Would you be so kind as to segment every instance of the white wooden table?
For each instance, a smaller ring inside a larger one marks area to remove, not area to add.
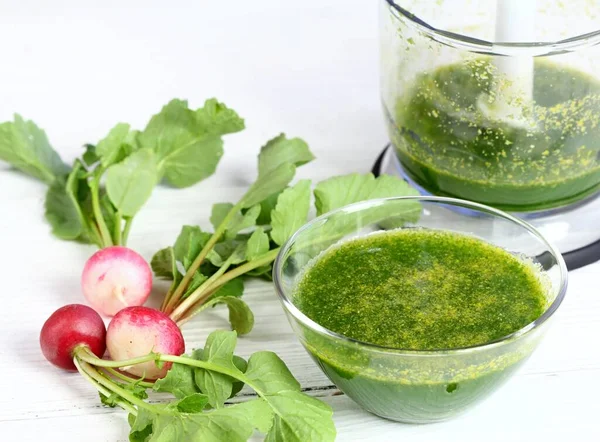
[[[319,159],[300,171],[300,176],[317,180],[336,174],[367,170],[386,140],[378,97],[377,4],[365,0],[243,1],[170,1],[127,1],[0,1],[0,122],[18,112],[45,128],[53,144],[69,162],[84,142],[96,142],[119,120],[141,128],[150,116],[172,97],[186,98],[199,107],[206,97],[216,96],[246,117],[247,131],[226,138],[226,153],[215,176],[186,191],[158,188],[135,222],[129,244],[149,259],[155,250],[173,242],[182,224],[199,224],[208,228],[209,209],[214,202],[235,200],[255,175],[255,156],[261,143],[280,132],[305,138]],[[0,440],[127,441],[128,430],[125,412],[100,407],[96,393],[79,375],[62,373],[45,362],[39,350],[38,333],[45,318],[60,305],[84,301],[78,284],[82,266],[94,248],[53,239],[43,218],[44,186],[0,165],[0,264],[2,309],[0,315]],[[343,396],[325,397],[334,409],[339,441],[415,441],[600,440],[599,414],[600,382],[600,263],[572,273],[567,298],[543,344],[523,369],[500,391],[469,414],[446,423],[423,426],[402,425],[382,420],[360,410],[351,400]],[[323,387],[330,384],[297,343],[269,283],[248,283],[245,298],[257,315],[256,329],[238,344],[242,356],[261,348],[279,352],[304,387]],[[183,328],[188,348],[202,345],[209,331],[227,325],[222,314],[215,312],[200,317]]]

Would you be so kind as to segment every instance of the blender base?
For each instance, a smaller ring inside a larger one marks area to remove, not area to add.
[[[513,213],[511,214],[525,220],[536,227],[546,237],[558,247],[570,271],[600,261],[600,198],[595,197],[570,207],[540,212],[528,213]],[[372,172],[375,176],[387,174],[400,176],[424,195],[430,194],[411,180],[405,173],[392,148],[389,144],[383,150],[373,165]]]

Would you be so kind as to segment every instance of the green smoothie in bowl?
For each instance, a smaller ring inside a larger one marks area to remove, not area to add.
[[[382,230],[385,219],[365,226],[360,220],[368,219],[369,203],[334,214],[337,222],[342,215],[354,220],[358,230],[332,245],[330,241],[319,244],[320,233],[332,231],[326,215],[298,232],[282,252],[275,271],[277,284],[290,321],[304,346],[329,378],[345,393],[367,410],[383,417],[406,422],[423,423],[444,420],[466,409],[495,390],[528,358],[541,337],[542,324],[554,312],[564,295],[566,271],[559,255],[528,225],[484,206],[442,198],[422,198],[423,213],[419,221],[399,229]],[[455,224],[443,229],[448,210],[456,210],[453,201],[460,207],[480,211],[475,218],[453,212]],[[504,247],[510,239],[496,239],[493,234],[511,227],[517,240],[512,247]],[[553,259],[543,267],[535,260],[539,253],[549,252]],[[399,211],[398,198],[388,202],[392,211]],[[397,213],[388,213],[389,218],[397,218]]]

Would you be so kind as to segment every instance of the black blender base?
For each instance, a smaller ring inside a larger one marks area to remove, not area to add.
[[[590,244],[575,250],[570,251],[562,254],[569,271],[577,269],[596,262],[600,260],[600,240],[599,240]],[[382,175],[383,167],[383,162],[390,147],[389,145],[385,147],[376,160],[371,171],[376,176]],[[543,266],[544,257],[539,255],[538,260]]]

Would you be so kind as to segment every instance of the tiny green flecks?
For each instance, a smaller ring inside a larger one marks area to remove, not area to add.
[[[322,326],[348,337],[369,343],[400,349],[426,350],[458,348],[487,343],[516,331],[538,318],[543,312],[547,303],[545,290],[533,265],[524,262],[502,249],[475,238],[443,231],[420,229],[405,229],[381,234],[375,234],[346,242],[327,251],[309,268],[299,282],[295,294],[295,301],[302,312]]]

